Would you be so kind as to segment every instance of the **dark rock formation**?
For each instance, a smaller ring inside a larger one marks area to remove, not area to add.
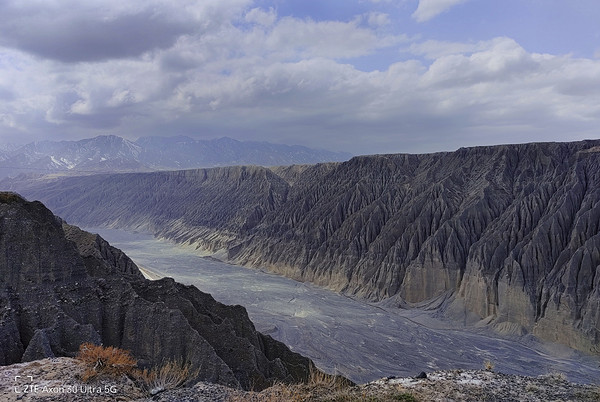
[[[284,381],[301,380],[307,376],[309,360],[292,352],[282,344],[256,331],[242,306],[224,306],[194,287],[181,285],[168,278],[154,282],[144,279],[137,267],[125,254],[110,245],[101,238],[64,223],[39,202],[28,202],[14,193],[0,193],[0,365],[55,356],[73,356],[82,342],[101,343],[130,350],[142,366],[155,365],[174,359],[189,360],[199,371],[198,378],[229,385],[262,388],[277,380]]]
[[[26,195],[44,200],[55,211],[74,223],[144,229],[179,242],[189,242],[227,256],[229,260],[245,265],[265,267],[285,275],[372,300],[388,299],[400,305],[437,301],[449,315],[467,323],[483,320],[502,332],[516,334],[528,332],[584,350],[595,350],[599,342],[600,302],[600,160],[600,140],[565,143],[546,143],[467,148],[452,152],[421,155],[383,155],[356,157],[345,163],[315,165],[296,169],[226,168],[193,171],[78,178],[21,187]]]

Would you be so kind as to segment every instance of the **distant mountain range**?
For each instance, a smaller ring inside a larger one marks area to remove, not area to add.
[[[114,135],[107,135],[76,141],[44,141],[34,142],[20,147],[0,145],[0,177],[14,177],[21,174],[83,173],[151,171],[239,165],[273,166],[348,160],[351,154],[318,150],[296,145],[284,145],[262,142],[240,141],[225,137],[211,140],[196,140],[185,136],[169,137],[143,137],[134,142]]]

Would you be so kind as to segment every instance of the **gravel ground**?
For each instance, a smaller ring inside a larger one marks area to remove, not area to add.
[[[0,367],[0,401],[4,402],[23,401],[82,401],[86,402],[105,401],[127,401],[144,398],[143,394],[130,379],[124,376],[119,378],[98,378],[87,383],[80,381],[79,377],[84,371],[83,366],[74,359],[62,358],[46,359]]]
[[[536,377],[517,376],[482,370],[451,370],[428,373],[426,378],[386,378],[355,387],[333,388],[322,385],[303,385],[289,386],[279,385],[259,393],[236,390],[218,385],[201,382],[191,387],[165,391],[151,398],[145,394],[127,377],[113,378],[97,378],[86,384],[78,380],[83,368],[72,358],[55,358],[0,367],[0,401],[6,402],[21,401],[79,401],[92,402],[107,401],[182,402],[189,401],[242,402],[249,401],[264,402],[287,401],[291,398],[296,401],[389,401],[393,400],[434,401],[600,401],[600,387],[593,385],[576,384],[567,381],[562,374],[552,374]]]
[[[567,381],[563,375],[558,373],[535,377],[531,377],[512,375],[483,370],[450,370],[436,372],[428,374],[426,379],[410,379],[405,378],[393,379],[384,379],[362,386],[366,388],[383,389],[391,387],[395,387],[413,392],[417,399],[424,401],[536,401],[600,401],[600,387],[591,385],[575,384]]]

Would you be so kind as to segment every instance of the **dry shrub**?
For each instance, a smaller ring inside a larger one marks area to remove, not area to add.
[[[563,382],[567,381],[567,377],[564,373],[556,371],[550,371],[550,372],[544,375],[540,376],[540,377],[550,381],[559,382]]]
[[[297,402],[302,402],[307,401],[309,397],[313,397],[305,389],[297,385],[292,385],[279,383],[259,392],[250,391],[250,392],[237,391],[227,397],[227,402]]]
[[[85,343],[80,345],[79,352],[75,358],[84,364],[85,370],[82,376],[82,381],[87,381],[99,375],[104,374],[111,376],[117,377],[123,374],[131,374],[138,362],[131,356],[129,351],[117,348],[111,346],[107,347],[90,343]]]
[[[308,384],[309,386],[320,387],[332,390],[337,390],[351,386],[353,384],[348,380],[342,376],[328,374],[322,371],[311,365],[309,373]]]
[[[227,402],[396,402],[400,401],[405,402],[419,402],[420,400],[410,392],[402,390],[386,389],[369,390],[355,386],[336,389],[331,389],[318,386],[310,387],[306,384],[284,385],[286,384],[277,384],[272,387],[266,389],[260,392],[248,392],[236,391],[228,396]]]
[[[133,375],[140,387],[146,392],[151,395],[155,395],[163,391],[174,389],[182,385],[187,381],[194,378],[198,375],[199,369],[193,371],[189,362],[184,364],[180,361],[170,361],[160,367],[153,367],[152,369],[136,370]]]
[[[351,388],[353,384],[342,376],[332,375],[323,372],[311,365],[308,378],[306,383],[293,384],[277,383],[270,387],[259,392],[240,392],[232,394],[228,398],[228,402],[279,402],[330,401],[345,401],[346,395],[351,395],[353,392]],[[363,401],[362,397],[354,397],[354,399],[347,399],[354,401]]]
[[[11,192],[0,192],[0,203],[7,203],[7,204],[11,203],[22,202],[23,200],[18,194]]]

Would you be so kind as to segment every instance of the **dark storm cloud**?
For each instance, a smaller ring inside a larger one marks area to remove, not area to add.
[[[34,9],[0,4],[0,45],[18,49],[42,57],[69,63],[78,62],[101,61],[110,59],[137,56],[154,49],[171,47],[181,35],[193,32],[195,26],[190,19],[186,21],[169,15],[164,15],[164,10],[143,10],[112,16],[104,16],[90,11],[84,12],[80,10],[58,9],[48,7]]]

